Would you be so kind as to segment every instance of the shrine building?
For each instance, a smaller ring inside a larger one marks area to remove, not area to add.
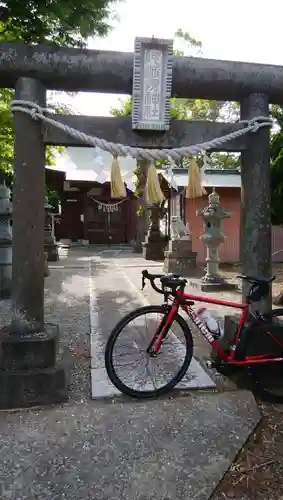
[[[134,195],[133,172],[130,167],[128,172],[122,171],[126,186],[127,197],[122,199],[111,199],[110,180],[110,166],[111,158],[103,157],[103,163],[97,168],[92,168],[96,160],[94,148],[74,148],[70,147],[60,163],[54,167],[46,168],[46,185],[57,192],[61,201],[60,214],[55,217],[55,233],[56,239],[64,243],[70,243],[114,245],[130,244],[136,237],[138,201]],[[224,221],[225,242],[220,247],[220,262],[239,263],[240,233],[241,180],[240,171],[234,170],[206,169],[202,174],[202,183],[206,190],[208,195],[214,186],[220,197],[220,202],[223,208],[232,212],[231,218]],[[159,176],[161,186],[166,198],[165,207],[167,208],[165,217],[161,224],[163,233],[170,236],[170,215],[179,215],[184,222],[188,222],[192,233],[193,251],[197,252],[197,261],[202,264],[205,260],[205,248],[199,237],[202,232],[202,219],[196,216],[196,210],[204,207],[207,203],[207,196],[193,200],[186,199],[185,192],[188,181],[188,172],[184,169],[174,168],[171,175],[161,170]],[[272,226],[272,249],[274,261],[283,261],[283,227]]]

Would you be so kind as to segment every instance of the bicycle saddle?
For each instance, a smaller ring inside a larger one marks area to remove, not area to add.
[[[252,283],[270,283],[276,279],[276,277],[274,276],[268,277],[264,277],[258,276],[258,277],[247,275],[238,275],[237,278],[241,278],[242,279],[248,281]]]
[[[163,286],[170,288],[174,287],[183,286],[187,283],[187,280],[186,279],[174,274],[167,274],[169,275],[164,275],[160,280]]]

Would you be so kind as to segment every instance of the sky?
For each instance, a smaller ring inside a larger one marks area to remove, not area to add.
[[[203,57],[215,59],[230,60],[283,65],[282,30],[283,0],[277,0],[211,0],[126,0],[117,6],[118,19],[112,22],[113,29],[108,36],[103,39],[89,39],[89,49],[124,51],[131,53],[134,49],[134,40],[136,36],[142,37],[173,38],[178,28],[188,32],[193,37],[201,41],[203,45]],[[86,115],[101,116],[109,116],[111,107],[119,107],[119,99],[125,97],[111,94],[101,94],[79,93],[73,97],[60,93],[57,97],[57,101],[70,105],[74,112]],[[179,45],[174,48],[184,48]]]

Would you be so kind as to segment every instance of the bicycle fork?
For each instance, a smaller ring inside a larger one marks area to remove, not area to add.
[[[176,314],[178,310],[178,306],[174,305],[172,307],[168,306],[168,310],[161,321],[156,330],[154,334],[146,351],[151,357],[155,357],[158,353],[164,341],[173,322]]]

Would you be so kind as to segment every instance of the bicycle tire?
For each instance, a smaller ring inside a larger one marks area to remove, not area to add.
[[[105,366],[108,376],[115,387],[122,393],[128,396],[138,399],[150,399],[162,396],[171,391],[174,387],[184,376],[187,371],[191,361],[193,353],[193,340],[191,331],[185,320],[177,313],[174,320],[175,320],[183,331],[186,344],[186,353],[182,367],[169,383],[159,389],[142,391],[134,390],[123,383],[117,375],[113,362],[113,350],[116,341],[119,335],[125,327],[129,323],[134,319],[148,313],[160,313],[165,314],[165,309],[161,306],[146,306],[137,309],[125,316],[115,327],[111,333],[106,344],[105,355]]]
[[[266,385],[266,381],[269,379],[265,375],[265,370],[269,370],[270,364],[271,363],[267,363],[266,366],[262,365],[250,365],[250,371],[252,379],[252,390],[255,396],[259,397],[263,401],[279,404],[283,403],[283,362],[277,362],[273,364],[280,368],[280,372],[282,369],[282,394],[275,393],[273,386],[273,390]],[[283,320],[283,309],[277,308],[279,309],[274,309],[270,315],[271,320],[273,315],[273,317],[278,317],[282,316]],[[281,354],[283,357],[283,349]]]

